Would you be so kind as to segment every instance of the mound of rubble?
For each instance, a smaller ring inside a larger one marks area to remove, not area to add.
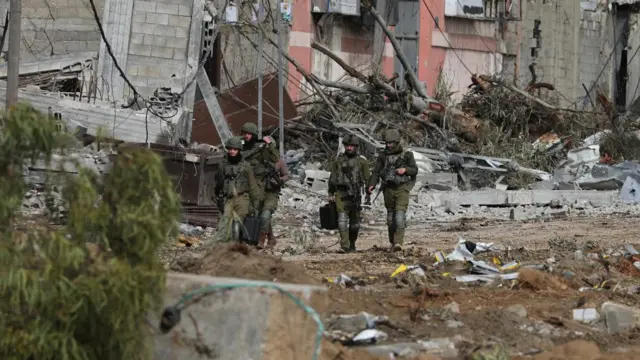
[[[180,267],[186,272],[202,275],[207,275],[221,277],[234,277],[255,280],[299,284],[319,284],[318,280],[306,274],[305,269],[296,265],[251,248],[244,244],[223,244],[214,247],[207,252],[202,258],[196,259],[192,257],[183,259]]]

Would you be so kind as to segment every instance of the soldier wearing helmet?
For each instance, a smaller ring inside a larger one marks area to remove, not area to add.
[[[259,190],[260,203],[258,204],[257,213],[260,217],[260,235],[258,244],[258,248],[264,248],[267,244],[269,234],[271,226],[271,218],[277,207],[281,185],[280,179],[275,179],[275,166],[279,159],[279,155],[274,143],[270,137],[266,136],[259,140],[258,127],[253,123],[247,122],[242,126],[241,135],[244,140],[244,145],[242,149],[242,155],[245,161],[247,161],[253,170]]]
[[[239,137],[232,137],[225,145],[227,152],[224,157],[216,178],[216,182],[214,191],[218,201],[218,205],[223,211],[223,218],[228,220],[237,217],[242,219],[257,208],[259,204],[259,200],[258,186],[255,179],[253,171],[250,166],[243,158],[241,151],[243,146],[242,141]],[[220,223],[226,223],[221,219]],[[232,213],[236,213],[234,217]],[[240,234],[233,234],[236,236]]]
[[[359,139],[354,135],[349,134],[343,140],[343,144],[345,148],[345,152],[339,155],[336,160],[332,163],[330,170],[331,172],[328,184],[330,201],[335,201],[338,215],[338,226],[340,239],[341,253],[352,252],[356,250],[355,244],[358,236],[361,217],[361,198],[367,182],[370,176],[370,169],[366,157],[358,155]]]
[[[409,194],[415,184],[418,168],[412,152],[404,150],[400,144],[400,134],[396,129],[387,130],[384,138],[385,148],[379,155],[373,170],[367,191],[371,193],[379,181],[383,192],[385,206],[387,210],[387,222],[391,252],[402,250],[406,226],[406,213],[409,201]]]

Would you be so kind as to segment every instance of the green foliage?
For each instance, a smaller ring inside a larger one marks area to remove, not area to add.
[[[0,359],[53,359],[149,359],[151,354],[148,348],[146,314],[160,305],[165,281],[165,270],[155,255],[157,248],[175,234],[179,211],[179,202],[159,157],[149,150],[142,148],[122,148],[110,172],[103,180],[87,170],[66,180],[63,196],[69,206],[67,226],[64,230],[33,226],[24,232],[14,230],[25,189],[21,171],[26,160],[49,158],[59,144],[54,120],[42,115],[29,106],[20,105],[4,117],[0,141],[0,277]]]

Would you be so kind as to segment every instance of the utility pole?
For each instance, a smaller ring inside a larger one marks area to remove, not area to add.
[[[278,6],[276,13],[277,40],[278,46],[278,76],[279,90],[278,94],[279,106],[279,147],[280,157],[284,159],[284,128],[283,105],[283,96],[284,98],[283,89],[284,84],[283,77],[283,55],[282,32],[283,28],[282,13],[282,8],[279,1]]]
[[[262,27],[261,17],[262,3],[260,3],[257,16],[258,26],[259,30],[258,51],[257,67],[258,75],[258,130],[259,138],[262,139],[263,119],[263,57],[264,35],[264,30]]]
[[[5,110],[8,111],[17,102],[18,94],[19,65],[20,51],[21,16],[21,0],[10,0],[9,34],[8,55],[8,68],[7,81],[6,102],[6,106]]]

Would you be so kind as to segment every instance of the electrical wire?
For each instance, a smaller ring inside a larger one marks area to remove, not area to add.
[[[259,289],[263,288],[276,290],[290,299],[299,307],[312,318],[317,325],[315,344],[312,360],[318,360],[320,353],[322,340],[324,332],[324,326],[318,313],[311,307],[307,305],[298,297],[290,292],[275,284],[265,283],[261,284],[255,283],[247,283],[243,284],[228,284],[208,285],[189,292],[182,296],[174,306],[167,307],[163,313],[160,325],[160,328],[163,333],[168,333],[180,320],[180,313],[195,301],[198,296],[202,297],[214,294],[219,293],[225,290],[246,289]]]

